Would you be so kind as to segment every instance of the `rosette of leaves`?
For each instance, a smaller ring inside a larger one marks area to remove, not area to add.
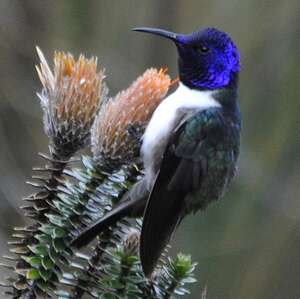
[[[32,281],[41,290],[46,294],[52,296],[58,281],[70,264],[72,266],[79,264],[73,261],[73,253],[68,244],[78,229],[78,228],[88,224],[96,218],[104,214],[123,193],[130,187],[131,183],[135,181],[137,170],[125,167],[109,175],[93,165],[93,161],[84,156],[83,161],[84,169],[76,169],[76,168],[65,170],[66,174],[74,180],[62,180],[57,188],[56,198],[51,202],[52,210],[46,215],[48,222],[40,226],[39,233],[36,237],[39,242],[35,245],[29,247],[32,255],[23,257],[32,268],[26,272],[26,278]]]
[[[71,291],[65,290],[58,290],[57,295],[61,298],[80,298],[83,294],[79,292],[74,292],[74,290],[82,289],[87,294],[95,298],[112,299],[118,298],[135,299],[141,298],[154,299],[161,299],[174,298],[189,294],[187,285],[196,281],[193,274],[196,265],[191,262],[191,257],[183,254],[178,254],[175,259],[168,258],[164,258],[161,264],[149,279],[145,277],[139,260],[138,251],[139,243],[140,223],[131,223],[123,221],[114,229],[114,233],[109,244],[102,253],[102,263],[92,267],[92,258],[85,254],[78,254],[78,263],[74,263],[71,272],[65,274],[62,282],[71,287]],[[82,270],[87,268],[91,269],[89,273]]]
[[[58,187],[57,197],[53,202],[56,213],[46,214],[50,222],[39,227],[38,244],[29,248],[33,255],[23,257],[30,266],[26,274],[27,279],[31,281],[37,296],[47,295],[51,297],[55,295],[61,298],[80,298],[85,293],[97,298],[168,298],[172,294],[184,295],[188,292],[183,288],[184,283],[194,282],[192,272],[194,267],[189,258],[179,255],[175,261],[167,260],[155,274],[151,281],[144,276],[139,260],[138,253],[140,224],[131,223],[124,220],[114,227],[108,230],[106,235],[100,235],[97,243],[84,253],[78,252],[74,254],[68,246],[68,242],[76,232],[80,226],[87,224],[108,211],[137,178],[139,173],[137,169],[126,166],[108,176],[104,171],[103,176],[91,158],[83,157],[83,169],[69,169],[64,172],[74,180],[64,180]]]

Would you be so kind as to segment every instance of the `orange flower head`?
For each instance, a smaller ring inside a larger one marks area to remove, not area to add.
[[[154,111],[165,96],[171,83],[170,77],[166,73],[166,69],[156,69],[149,69],[126,89],[117,94],[114,98],[109,100],[102,108],[95,121],[92,131],[92,150],[96,160],[112,160],[118,163],[129,163],[139,156],[139,151],[141,143],[141,138],[148,123]]]

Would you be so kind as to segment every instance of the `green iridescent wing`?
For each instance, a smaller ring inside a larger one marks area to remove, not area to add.
[[[187,194],[199,190],[202,182],[207,173],[207,157],[211,149],[210,145],[213,140],[212,136],[217,136],[223,134],[222,123],[222,113],[217,109],[211,109],[201,112],[192,117],[179,128],[170,141],[167,147],[161,166],[159,173],[149,198],[144,217],[142,229],[140,253],[143,267],[146,274],[150,274],[176,227],[184,215],[185,207],[185,203],[184,199]]]

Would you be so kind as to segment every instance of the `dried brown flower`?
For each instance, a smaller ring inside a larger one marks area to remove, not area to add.
[[[170,77],[166,73],[166,69],[158,69],[150,68],[141,76],[127,89],[121,92],[107,102],[102,108],[94,123],[92,130],[92,150],[96,161],[101,161],[106,160],[113,161],[117,163],[129,163],[138,156],[141,142],[141,137],[154,111],[165,96],[171,83]]]
[[[132,230],[129,230],[124,240],[123,241],[123,245],[124,253],[127,255],[138,255],[139,253],[140,236],[140,232],[139,231],[135,229],[130,229]]]
[[[70,53],[58,52],[54,52],[54,70],[52,72],[41,50],[37,46],[37,52],[40,59],[40,65],[36,67],[38,74],[43,86],[42,92],[38,93],[44,113],[44,125],[45,131],[51,141],[54,151],[58,158],[65,159],[71,156],[88,142],[90,135],[90,130],[101,103],[106,95],[106,88],[103,82],[104,77],[104,70],[97,71],[97,58],[87,59],[81,54],[76,62],[74,58]]]

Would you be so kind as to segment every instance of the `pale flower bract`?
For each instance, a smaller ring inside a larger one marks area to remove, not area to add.
[[[40,59],[40,64],[36,68],[43,87],[42,91],[38,93],[44,113],[44,129],[50,140],[50,144],[57,159],[68,159],[77,151],[85,146],[90,141],[90,129],[99,110],[100,105],[107,93],[107,89],[103,81],[104,77],[104,70],[97,71],[97,58],[93,57],[89,59],[82,55],[76,61],[70,53],[58,52],[54,52],[54,70],[52,72],[41,50],[37,46],[37,52]]]

